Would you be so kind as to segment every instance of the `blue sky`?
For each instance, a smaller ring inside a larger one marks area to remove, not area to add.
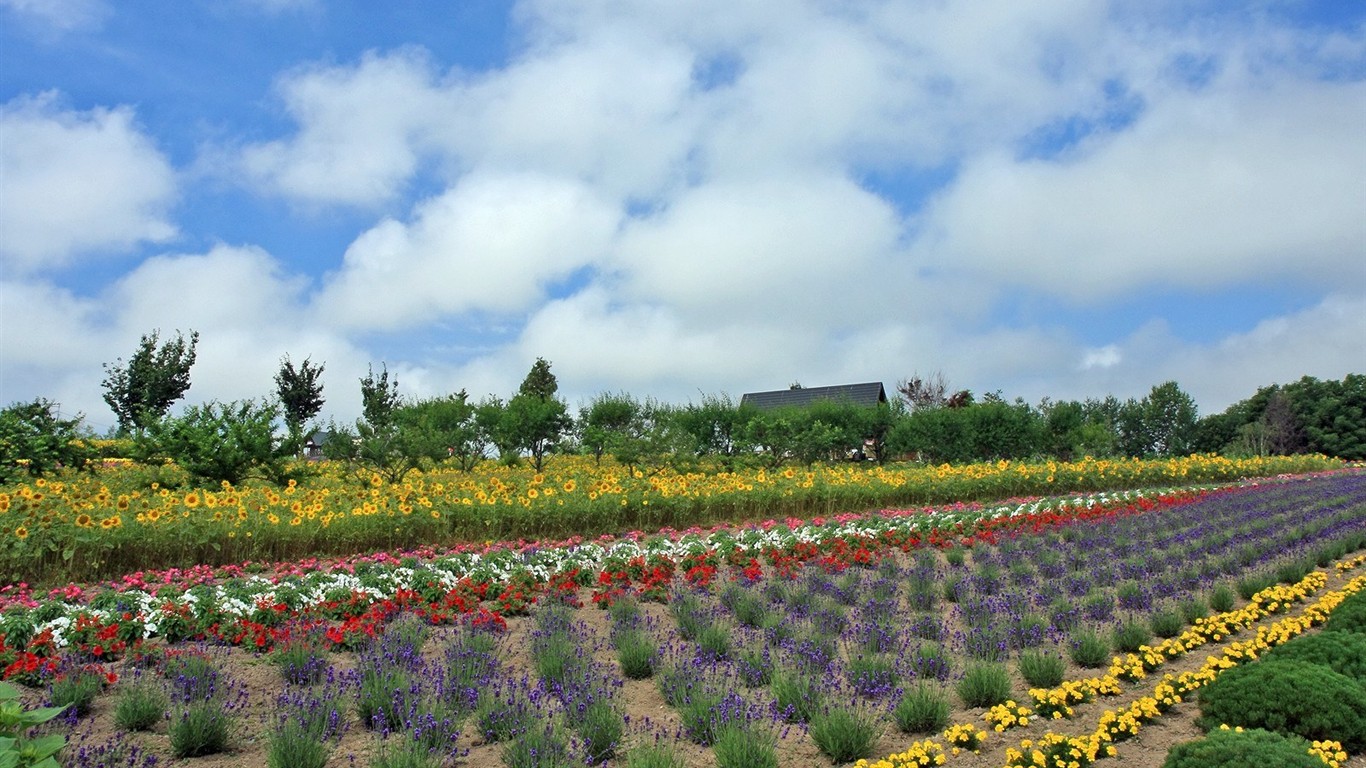
[[[360,410],[357,380],[372,363],[394,370],[405,396],[510,394],[537,356],[549,359],[572,406],[607,390],[677,402],[803,383],[817,385],[944,373],[951,385],[1031,400],[1136,395],[1174,378],[1211,413],[1269,383],[1361,372],[1366,361],[1366,5],[1358,3],[981,2],[756,2],[617,0],[373,4],[288,0],[163,3],[92,0],[0,0],[0,401],[50,397],[102,430],[114,421],[101,399],[102,365],[130,354],[142,332],[197,329],[202,336],[189,401],[267,396],[282,355],[326,362],[327,414],[350,419]]]

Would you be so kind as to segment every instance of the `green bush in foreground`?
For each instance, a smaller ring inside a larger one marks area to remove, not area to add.
[[[1324,631],[1343,631],[1361,634],[1366,634],[1366,592],[1358,592],[1345,600],[1333,611],[1324,627]]]
[[[1199,697],[1201,716],[1198,721],[1201,728],[1211,730],[1223,724],[1248,728],[1263,728],[1287,735],[1296,735],[1312,740],[1338,740],[1350,754],[1366,749],[1366,690],[1350,678],[1324,667],[1298,660],[1264,660],[1225,671],[1201,691]]]
[[[1262,660],[1298,660],[1326,667],[1366,685],[1366,634],[1336,631],[1323,631],[1318,633],[1303,635],[1273,649],[1262,656]]]
[[[1262,729],[1237,730],[1213,730],[1200,740],[1178,744],[1169,751],[1161,768],[1245,768],[1249,766],[1276,766],[1280,768],[1323,768],[1323,762],[1309,753],[1309,743],[1297,737],[1289,737]]]
[[[968,667],[963,677],[959,682],[956,689],[964,705],[969,708],[982,708],[994,706],[1002,703],[1009,699],[1011,691],[1011,683],[1008,671],[1003,665],[991,663],[977,663]]]
[[[902,732],[909,734],[930,734],[943,730],[950,722],[951,709],[950,704],[942,690],[922,682],[905,692],[892,712],[893,721]]]

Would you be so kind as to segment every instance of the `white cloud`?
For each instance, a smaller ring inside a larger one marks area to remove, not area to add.
[[[318,315],[341,327],[387,330],[425,324],[448,315],[479,310],[501,313],[521,313],[544,296],[548,283],[568,277],[578,268],[591,264],[606,250],[618,222],[618,212],[589,188],[572,181],[534,174],[488,175],[471,175],[449,191],[418,206],[410,224],[387,219],[360,236],[347,250],[341,271],[331,276],[317,304]]]
[[[921,247],[939,262],[1011,284],[1021,284],[1080,302],[1098,302],[1148,286],[1203,287],[1249,278],[1286,278],[1318,286],[1332,286],[1349,274],[1361,279],[1366,240],[1361,211],[1366,211],[1366,148],[1361,131],[1366,122],[1366,83],[1293,83],[1281,81],[1257,87],[1230,87],[1210,92],[1172,94],[1154,105],[1131,130],[1093,139],[1072,154],[1056,160],[1017,160],[1000,151],[974,159],[927,216],[929,237]]]
[[[549,358],[562,378],[584,397],[600,391],[625,389],[637,393],[650,392],[686,400],[702,391],[713,392],[774,376],[798,374],[821,350],[822,338],[779,323],[755,324],[719,316],[708,319],[686,318],[667,306],[645,303],[620,304],[606,291],[591,288],[570,298],[549,303],[532,317],[517,341],[502,357],[519,378],[537,355]]]
[[[329,410],[358,412],[355,378],[386,358],[405,395],[510,393],[537,355],[550,358],[571,401],[610,389],[682,400],[706,393],[896,378],[942,370],[954,386],[1031,397],[1135,396],[1171,377],[1203,399],[1240,398],[1283,371],[1339,376],[1362,349],[1350,345],[1366,284],[1366,186],[1366,89],[1348,78],[1318,79],[1317,65],[1361,60],[1362,34],[1313,41],[1266,27],[1170,22],[1170,7],[1116,8],[1080,0],[1036,5],[1003,0],[950,4],[786,2],[531,0],[514,8],[518,39],[505,66],[466,72],[421,49],[373,50],[354,62],[304,65],[280,75],[276,90],[290,133],[240,148],[231,167],[257,189],[306,207],[353,206],[352,221],[374,216],[325,275],[296,275],[278,257],[248,246],[152,258],[95,297],[80,297],[32,278],[40,266],[165,238],[174,176],[126,109],[65,113],[42,99],[13,102],[4,115],[35,116],[31,138],[122,138],[123,152],[90,151],[26,177],[5,167],[5,256],[20,274],[4,286],[5,382],[68,381],[131,349],[142,331],[194,327],[204,334],[192,398],[263,395],[281,353],[328,362]],[[1159,321],[1126,338],[1093,338],[1047,320],[1025,327],[1002,319],[1002,296],[1023,287],[1079,304],[1140,296],[1145,288],[1247,285],[1251,277],[1288,281],[1345,296],[1212,345],[1185,344]],[[7,201],[81,192],[112,206],[101,183],[116,177],[118,211],[89,222],[61,204],[11,210]],[[1075,146],[1047,159],[1026,159],[1021,148],[1074,129]],[[871,191],[928,169],[924,188],[898,195]],[[1136,119],[1111,121],[1117,91]],[[1202,79],[1182,76],[1182,56],[1205,68]],[[111,155],[142,172],[104,173]],[[297,5],[291,0],[242,0],[266,9]],[[168,181],[160,193],[146,183],[158,166]],[[16,242],[38,255],[9,259]]]
[[[690,100],[691,52],[653,36],[650,31],[608,25],[593,32],[591,38],[532,52],[520,61],[453,90],[457,118],[440,135],[440,144],[462,164],[505,169],[528,169],[580,179],[610,196],[649,198],[681,183],[687,170],[687,155],[702,117]]]
[[[1124,359],[1118,345],[1110,344],[1097,348],[1085,349],[1080,367],[1084,370],[1112,368],[1117,365]]]
[[[1362,361],[1366,359],[1366,297],[1361,294],[1332,293],[1311,308],[1281,316],[1267,318],[1245,333],[1234,334],[1208,345],[1183,345],[1158,364],[1167,374],[1161,380],[1174,379],[1187,388],[1202,406],[1202,412],[1218,412],[1233,402],[1249,397],[1259,387],[1274,383],[1288,383],[1307,375],[1323,379],[1340,379],[1349,373],[1362,373]]]
[[[1349,373],[1361,373],[1360,361],[1366,360],[1366,298],[1360,294],[1334,293],[1304,310],[1266,318],[1245,332],[1230,334],[1206,343],[1192,343],[1179,338],[1163,319],[1152,320],[1123,339],[1099,349],[1077,349],[1073,354],[1104,363],[1066,370],[1069,375],[1044,381],[1044,388],[1023,393],[1035,398],[1046,394],[1056,399],[1099,397],[1110,393],[1122,398],[1144,396],[1154,385],[1176,380],[1198,403],[1202,414],[1222,412],[1228,405],[1251,396],[1257,388],[1275,383],[1287,383],[1308,375],[1324,379],[1340,379]]]
[[[625,295],[676,307],[682,314],[723,315],[736,321],[775,316],[800,325],[823,325],[860,314],[867,293],[877,293],[876,283],[898,245],[899,221],[886,202],[837,176],[789,175],[769,178],[735,179],[698,186],[677,197],[669,207],[653,216],[630,222],[623,231],[618,261]]]
[[[84,254],[128,249],[142,242],[163,242],[177,234],[167,215],[176,193],[176,178],[172,167],[147,136],[138,131],[131,108],[95,109],[85,113],[60,108],[55,92],[33,97],[18,97],[0,108],[0,199],[0,253],[6,257],[7,266],[21,272],[66,265]]]
[[[415,171],[422,155],[424,137],[447,111],[441,94],[432,82],[427,54],[411,48],[384,55],[368,52],[356,67],[309,67],[289,74],[277,85],[288,111],[302,126],[297,137],[245,147],[241,160],[247,173],[267,189],[308,202],[370,206],[392,200]]]
[[[287,274],[276,260],[258,248],[219,246],[206,253],[154,257],[94,297],[80,297],[49,283],[37,280],[0,282],[0,356],[0,399],[6,403],[39,395],[62,403],[64,413],[85,412],[90,424],[102,432],[115,422],[102,398],[103,365],[132,354],[141,335],[158,329],[162,340],[195,330],[201,337],[186,402],[268,397],[274,390],[273,376],[283,355],[290,354],[296,361],[308,357],[327,366],[324,378],[328,412],[345,416],[360,413],[359,390],[355,382],[365,371],[368,356],[335,330],[310,323],[304,305],[306,280]]]
[[[6,8],[16,17],[36,26],[45,32],[59,34],[96,28],[113,12],[105,0],[0,0],[0,8]]]

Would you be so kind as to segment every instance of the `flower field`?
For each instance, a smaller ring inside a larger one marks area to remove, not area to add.
[[[399,766],[449,765],[770,766],[982,766],[1161,765],[1168,743],[1196,738],[1197,697],[1215,681],[1366,599],[1366,474],[1351,470],[1218,487],[1169,482],[1166,490],[1096,492],[1007,503],[920,504],[861,514],[827,514],[595,538],[488,543],[288,562],[136,571],[102,584],[4,589],[0,650],[4,679],[24,685],[29,704],[73,704],[53,731],[68,737],[64,765],[184,765]],[[1348,726],[1293,748],[1321,765],[1339,765],[1364,747]],[[507,494],[526,501],[593,491],[613,496],[588,476],[547,475]],[[452,490],[436,499],[425,475],[413,481],[436,507],[450,503]],[[772,482],[774,492],[814,479],[799,472]],[[201,494],[190,520],[211,508]],[[49,485],[47,500],[75,494]]]
[[[0,581],[43,585],[117,577],[129,572],[186,565],[289,561],[317,555],[343,555],[430,545],[528,539],[539,540],[775,519],[807,518],[894,507],[1237,481],[1241,479],[1320,471],[1342,466],[1341,462],[1313,456],[1230,459],[1213,455],[1164,460],[1085,460],[1076,462],[1000,463],[931,467],[915,465],[818,465],[813,467],[682,473],[664,469],[649,473],[583,457],[557,457],[542,473],[486,463],[467,473],[444,467],[409,474],[401,484],[388,484],[379,476],[324,462],[290,484],[196,487],[176,467],[141,467],[116,462],[93,473],[69,474],[0,489]]]

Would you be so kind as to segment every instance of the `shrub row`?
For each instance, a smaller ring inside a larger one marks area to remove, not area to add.
[[[1248,765],[1322,766],[1324,762],[1310,754],[1311,741],[1337,740],[1349,754],[1366,750],[1366,592],[1358,592],[1336,608],[1320,633],[1301,636],[1267,652],[1258,662],[1229,669],[1199,693],[1200,725],[1209,734],[1201,740],[1175,746],[1168,754],[1163,768],[1229,768]]]

